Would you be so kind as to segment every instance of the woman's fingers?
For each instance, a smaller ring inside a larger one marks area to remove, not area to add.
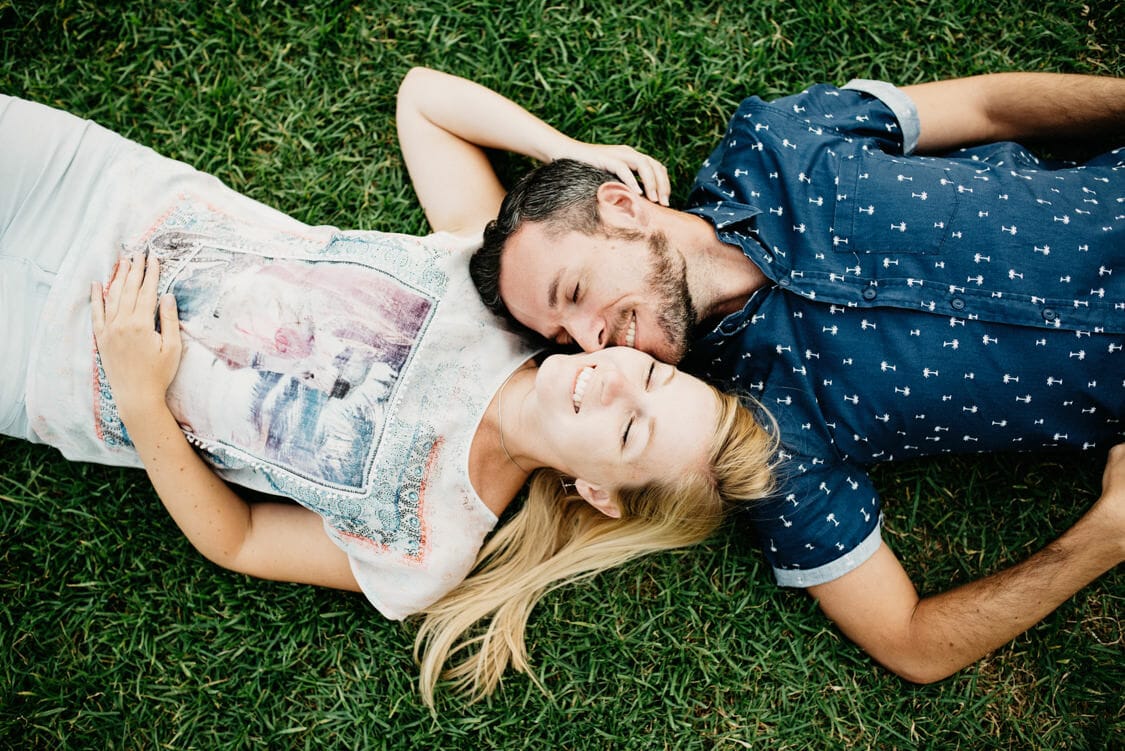
[[[670,194],[670,183],[665,166],[659,161],[628,146],[613,147],[617,154],[617,158],[611,169],[625,184],[638,193],[644,195],[653,202],[668,205]],[[634,178],[634,174],[640,177],[640,183]]]
[[[156,307],[159,282],[159,263],[156,257],[135,254],[119,258],[109,282],[105,287],[97,282],[91,283],[90,294],[92,326],[96,339],[104,338],[106,332],[115,326],[129,322],[134,315],[138,315],[151,326],[151,316]],[[178,338],[178,318],[173,328]],[[174,302],[171,310],[175,314]]]
[[[96,339],[99,336],[105,325],[105,304],[102,284],[99,282],[92,282],[90,291],[91,315],[92,328]]]
[[[120,408],[124,404],[140,404],[154,396],[162,397],[177,372],[182,349],[182,342],[176,302],[172,295],[164,295],[158,302],[159,266],[157,259],[136,255],[120,259],[104,294],[99,283],[92,283],[90,289],[92,327],[102,365]],[[154,312],[159,314],[159,332],[154,321]]]
[[[634,174],[634,165],[631,160],[624,158],[614,158],[609,160],[604,167],[610,171],[620,179],[625,185],[638,194],[644,194],[642,187],[638,182]]]
[[[666,167],[659,161],[629,146],[619,145],[593,144],[577,141],[572,141],[567,149],[553,156],[553,158],[570,158],[582,161],[605,170],[613,174],[630,189],[656,203],[668,205],[670,196],[670,183]]]
[[[640,153],[640,158],[635,169],[645,189],[645,195],[652,201],[666,206],[669,202],[670,192],[670,183],[665,166],[657,160]]]
[[[659,202],[663,205],[668,206],[670,202],[671,186],[666,166],[658,160],[651,159],[654,175],[654,179]]]
[[[166,351],[178,364],[182,344],[179,326],[178,312],[175,297],[171,294],[166,294],[159,300],[159,313],[161,328],[162,350]]]
[[[104,293],[104,307],[105,321],[111,321],[115,319],[120,309],[123,285],[129,269],[129,259],[121,256],[116,263],[112,274]]]
[[[157,291],[159,280],[159,262],[155,255],[149,254],[145,259],[143,274],[143,281],[138,292],[138,303],[145,311],[152,312],[157,306]]]
[[[159,263],[155,256],[144,256],[137,253],[119,258],[104,294],[102,325],[115,320],[120,316],[128,316],[138,311],[147,316],[155,309],[159,279]]]
[[[139,254],[132,254],[128,260],[128,270],[125,276],[121,299],[121,314],[127,314],[136,310],[139,300],[141,288],[146,275],[147,257]],[[151,304],[155,306],[155,297]],[[150,305],[149,312],[153,309]]]

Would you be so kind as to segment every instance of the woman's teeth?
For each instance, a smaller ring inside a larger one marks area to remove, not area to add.
[[[625,346],[632,348],[635,348],[636,328],[636,321],[635,314],[630,318],[630,322],[627,331],[625,341]]]
[[[579,412],[586,389],[593,374],[595,368],[587,366],[581,371],[576,379],[572,395],[572,402],[574,407],[575,413]]]

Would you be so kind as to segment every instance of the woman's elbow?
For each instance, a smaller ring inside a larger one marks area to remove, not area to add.
[[[396,99],[396,106],[401,109],[404,105],[414,100],[420,92],[424,91],[428,80],[436,73],[432,69],[421,66],[414,66],[403,76],[398,89]]]

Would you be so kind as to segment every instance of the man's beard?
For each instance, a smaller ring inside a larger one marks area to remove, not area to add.
[[[665,233],[655,230],[647,238],[653,265],[645,280],[659,303],[657,322],[665,338],[668,351],[659,353],[659,358],[673,364],[680,362],[688,348],[688,338],[697,321],[697,312],[694,307],[686,278],[686,262],[679,252],[674,259]]]

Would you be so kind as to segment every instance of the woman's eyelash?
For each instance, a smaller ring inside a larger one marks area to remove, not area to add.
[[[580,285],[576,284],[571,298],[572,299],[572,303],[576,303],[578,298],[579,292],[579,286]]]
[[[636,417],[631,417],[627,425],[622,438],[622,446],[626,445],[627,441],[630,431]]]
[[[645,389],[648,390],[654,373],[655,361],[650,364],[650,368],[647,375],[645,382]]]

